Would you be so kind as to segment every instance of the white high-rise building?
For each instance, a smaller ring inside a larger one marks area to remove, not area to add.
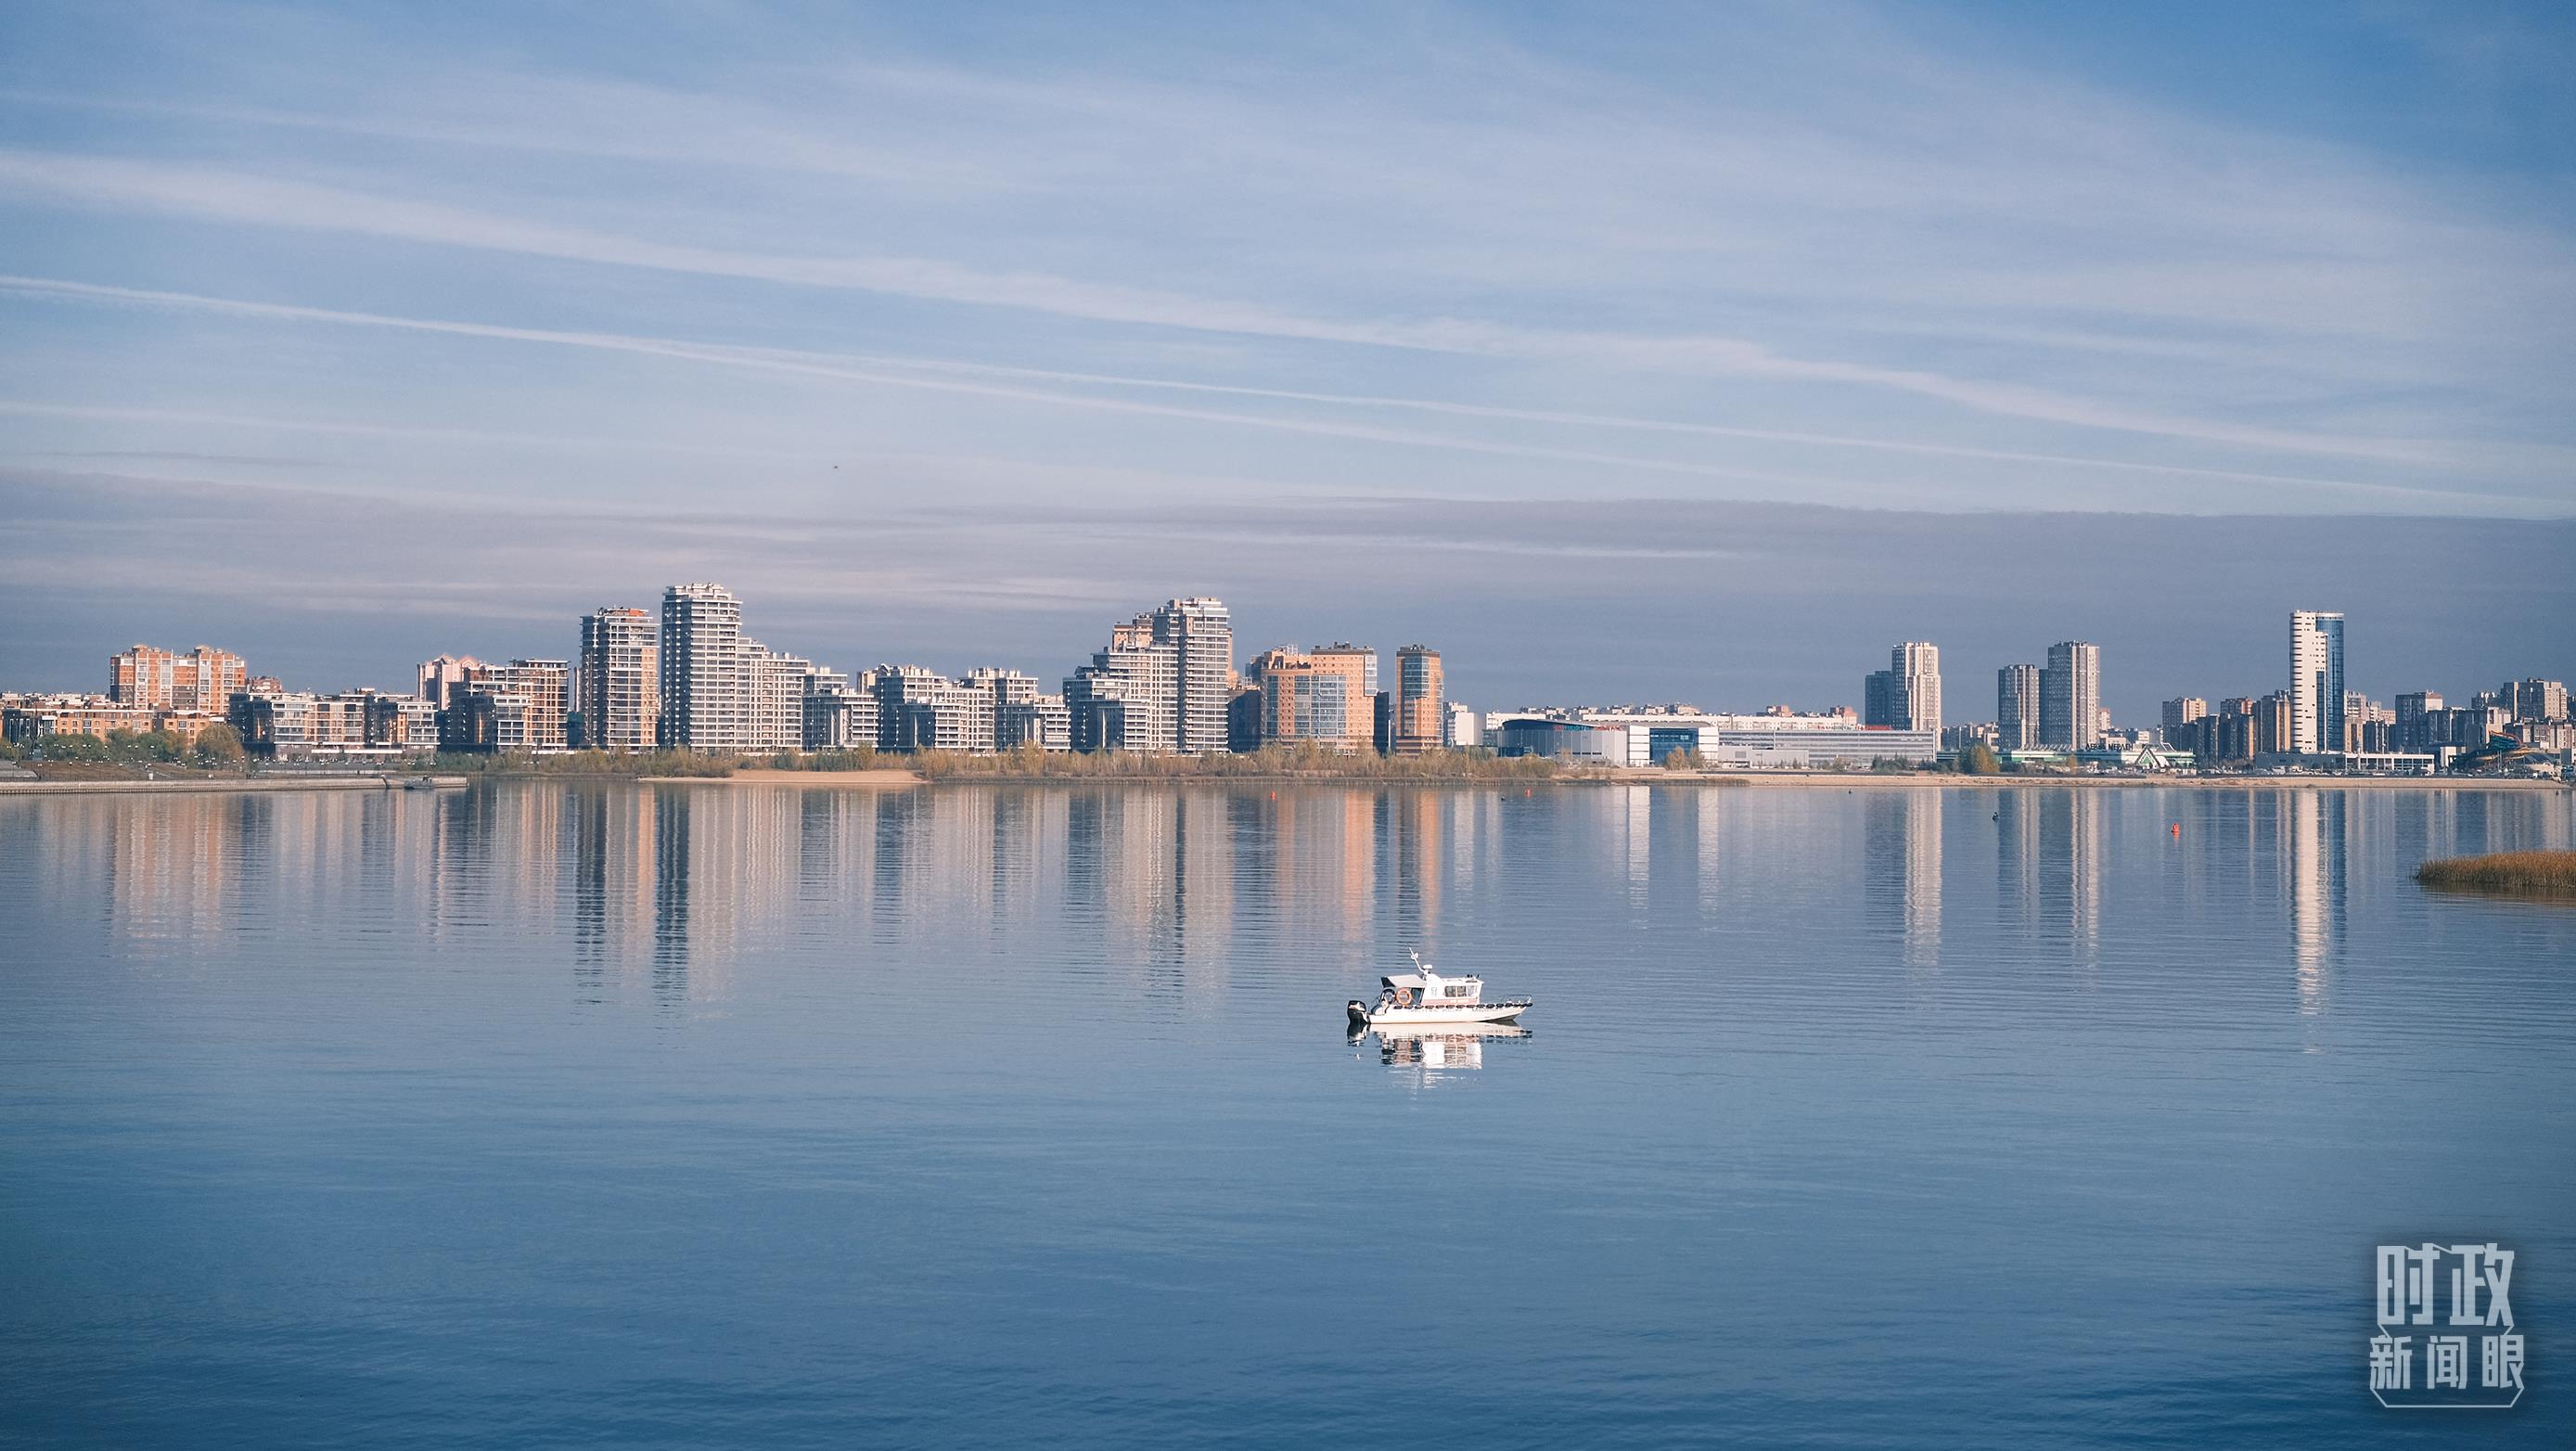
[[[773,650],[742,633],[739,601],[719,584],[697,583],[668,587],[663,600],[660,648],[662,738],[668,746],[705,752],[794,751],[805,744],[808,682],[820,685],[838,678],[805,659]]]
[[[1178,753],[1214,752],[1228,749],[1227,716],[1233,667],[1230,618],[1224,604],[1209,597],[1171,600],[1163,608],[1113,627],[1109,646],[1064,683],[1074,749]]]
[[[740,643],[742,676],[746,701],[744,749],[755,751],[797,750],[804,744],[805,699],[810,680],[830,674],[804,658],[772,651],[758,641],[745,638]]]
[[[2088,748],[2100,740],[2100,648],[2087,642],[2069,641],[2050,646],[2040,677],[2040,745],[2073,751]]]
[[[2342,751],[2345,746],[2343,659],[2343,615],[2337,612],[2293,611],[2290,618],[2290,751],[2299,755]]]
[[[1064,682],[1073,748],[1082,751],[1125,750],[1170,752],[1176,749],[1177,649],[1170,641],[1156,639],[1149,616],[1113,627],[1109,645]]]
[[[744,671],[739,600],[719,584],[703,582],[669,586],[663,598],[659,664],[663,743],[675,748],[717,752],[749,749],[751,739],[749,685]]]
[[[659,643],[655,622],[643,609],[603,608],[583,618],[575,707],[582,717],[583,743],[588,749],[618,752],[650,751],[658,742],[660,711]]]
[[[1865,678],[1864,724],[1903,730],[1939,730],[1942,713],[1937,647],[1925,642],[1905,642],[1892,649],[1890,667]]]
[[[1919,731],[1928,730],[1937,732],[1942,726],[1943,714],[1938,648],[1927,642],[1904,642],[1891,651],[1891,671],[1899,678],[1907,719],[1903,728]]]
[[[1221,601],[1205,596],[1170,601],[1155,617],[1157,634],[1172,639],[1177,651],[1176,749],[1183,754],[1219,753],[1228,749],[1227,713],[1234,670],[1230,614]]]

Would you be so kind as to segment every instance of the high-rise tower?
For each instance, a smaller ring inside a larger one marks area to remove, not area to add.
[[[2040,744],[2070,751],[2088,748],[2100,739],[2100,647],[2086,642],[2070,641],[2052,645],[2047,652],[2047,663],[2040,672]]]
[[[1923,642],[1905,642],[1892,649],[1890,668],[1865,679],[1864,724],[1906,730],[1940,730],[1942,708],[1937,646]]]
[[[2345,747],[2343,638],[2344,618],[2340,612],[2293,611],[2290,618],[2290,717],[2289,749],[2296,754],[2341,753]]]
[[[1110,644],[1064,683],[1074,749],[1196,754],[1227,750],[1233,667],[1230,617],[1221,600],[1196,597],[1169,601],[1162,608],[1112,627]]]
[[[582,719],[584,745],[591,749],[618,752],[649,751],[657,745],[660,716],[660,650],[655,620],[639,608],[603,608],[583,618],[575,706]]]
[[[745,750],[750,744],[750,697],[742,659],[740,602],[720,584],[704,582],[669,586],[663,597],[658,660],[663,744],[701,751]]]
[[[1402,647],[1397,653],[1395,686],[1390,703],[1389,752],[1398,755],[1424,754],[1441,749],[1446,739],[1447,719],[1444,672],[1439,651],[1417,644]]]
[[[1998,747],[2004,750],[2031,750],[2040,743],[2041,668],[2027,663],[2004,666],[1998,672]]]

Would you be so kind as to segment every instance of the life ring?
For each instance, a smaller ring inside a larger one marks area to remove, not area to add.
[[[1399,988],[1396,995],[1399,1006],[1411,1006],[1414,1000],[1413,991],[1409,988]]]

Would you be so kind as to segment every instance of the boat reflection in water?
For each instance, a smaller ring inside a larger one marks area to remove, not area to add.
[[[1356,1046],[1375,1038],[1382,1063],[1392,1067],[1418,1068],[1430,1071],[1482,1068],[1485,1043],[1498,1040],[1531,1038],[1532,1030],[1513,1024],[1488,1022],[1458,1024],[1381,1026],[1353,1031],[1347,1040]]]

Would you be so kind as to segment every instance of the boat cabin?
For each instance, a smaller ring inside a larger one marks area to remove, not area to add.
[[[1475,1005],[1480,1002],[1482,981],[1474,975],[1442,976],[1427,965],[1417,965],[1417,971],[1381,977],[1382,996],[1392,996],[1399,1006]]]

